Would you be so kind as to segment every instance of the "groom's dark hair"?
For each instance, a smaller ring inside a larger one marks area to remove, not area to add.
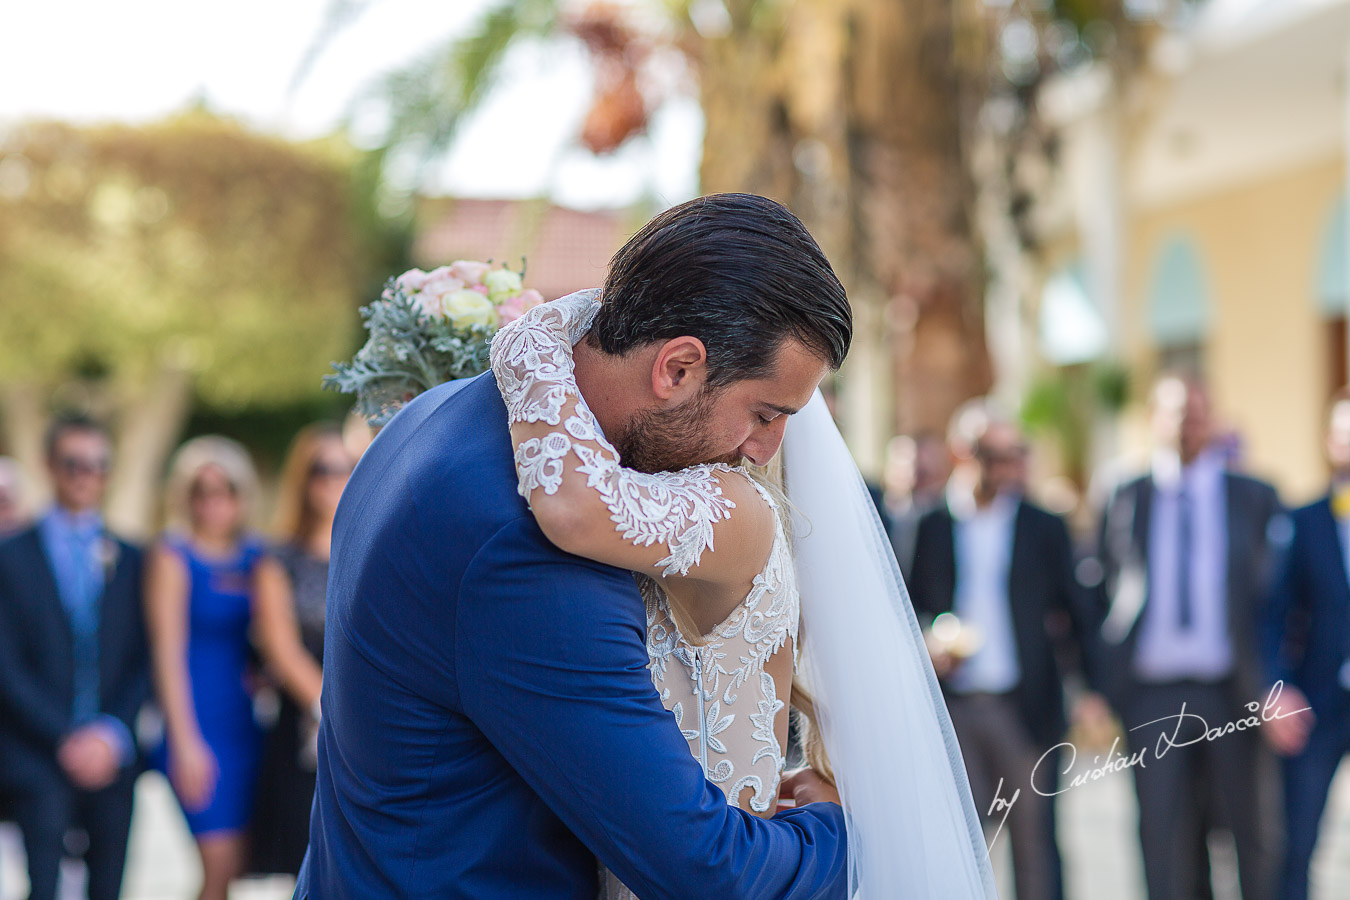
[[[707,352],[708,387],[719,387],[739,380],[770,377],[783,339],[795,338],[836,371],[842,365],[852,338],[852,316],[846,293],[820,248],[799,219],[780,203],[753,194],[725,193],[697,198],[658,214],[614,255],[602,292],[602,304],[587,339],[604,352],[621,356],[638,347],[687,335],[701,339]]]

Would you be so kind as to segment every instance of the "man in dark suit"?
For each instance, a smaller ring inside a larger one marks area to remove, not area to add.
[[[597,858],[642,898],[843,898],[848,883],[842,809],[833,802],[807,803],[763,820],[731,805],[705,774],[652,685],[645,639],[646,613],[631,573],[569,555],[549,543],[519,495],[505,405],[491,374],[434,388],[400,411],[366,451],[346,488],[335,520],[327,609],[317,782],[308,853],[297,885],[296,898],[456,897],[591,900],[597,895]],[[576,381],[627,464],[655,470],[728,457],[767,463],[781,443],[786,417],[784,391],[804,401],[846,351],[852,323],[843,289],[802,224],[778,203],[746,195],[713,195],[675,208],[654,219],[614,257],[594,326],[576,349]],[[798,802],[829,797],[821,782],[807,778],[793,785]]]
[[[1104,509],[1098,551],[1104,619],[1101,630],[1101,665],[1106,691],[1121,718],[1132,753],[1145,752],[1146,764],[1134,766],[1145,874],[1151,900],[1209,896],[1207,834],[1213,825],[1231,829],[1236,846],[1241,889],[1245,900],[1269,898],[1273,885],[1270,785],[1260,770],[1268,764],[1258,733],[1251,729],[1204,741],[1201,721],[1218,728],[1249,715],[1245,704],[1264,700],[1266,683],[1258,651],[1258,618],[1269,586],[1273,559],[1271,538],[1287,527],[1275,490],[1268,484],[1228,471],[1226,456],[1212,441],[1210,403],[1204,385],[1194,377],[1168,375],[1153,388],[1152,411],[1157,447],[1150,473],[1119,486]]]
[[[1350,558],[1350,391],[1341,390],[1331,404],[1325,445],[1333,470],[1331,491],[1319,500],[1292,513],[1292,539],[1273,590],[1265,624],[1263,647],[1270,684],[1281,682],[1281,717],[1266,723],[1264,734],[1283,757],[1286,839],[1279,894],[1280,900],[1306,900],[1309,888],[1309,868],[1332,780],[1342,758],[1350,751],[1350,580],[1346,577]]]
[[[953,613],[978,636],[979,645],[967,659],[936,651],[934,659],[966,762],[976,806],[987,815],[1001,778],[1004,798],[1022,790],[1007,819],[1017,897],[1051,898],[1060,894],[1060,861],[1054,839],[1051,797],[1041,795],[1056,791],[1057,759],[1039,763],[1066,731],[1063,684],[1056,650],[1071,658],[1082,659],[1081,644],[1094,633],[1090,611],[1075,580],[1070,538],[1063,520],[1022,498],[1026,447],[1018,430],[981,402],[963,409],[954,426],[971,451],[970,462],[956,473],[946,503],[927,513],[919,523],[910,589],[916,609],[927,618]]]
[[[148,691],[148,661],[142,620],[140,551],[108,532],[99,513],[110,465],[110,445],[104,429],[86,418],[57,419],[49,431],[46,447],[56,504],[36,525],[0,544],[0,770],[14,799],[14,815],[24,837],[33,900],[54,899],[67,831],[80,827],[87,836],[86,860],[90,900],[113,900],[120,892],[132,811],[132,795],[138,756],[133,734],[135,719]]]

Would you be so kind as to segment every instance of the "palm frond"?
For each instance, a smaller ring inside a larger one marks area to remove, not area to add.
[[[360,99],[381,101],[386,107],[387,126],[382,143],[391,156],[415,159],[415,179],[419,181],[427,165],[450,147],[461,120],[479,104],[490,89],[509,49],[521,38],[546,36],[553,30],[557,15],[558,0],[513,0],[489,8],[469,34],[451,40],[403,68],[386,76]]]
[[[368,9],[377,4],[381,0],[330,0],[322,16],[319,28],[304,51],[288,86],[286,95],[289,99],[296,94],[320,57],[335,37],[351,25]]]

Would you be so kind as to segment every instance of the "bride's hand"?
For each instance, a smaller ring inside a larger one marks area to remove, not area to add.
[[[816,802],[830,802],[841,805],[840,797],[836,787],[827,781],[817,772],[809,768],[803,768],[785,775],[780,784],[780,796],[792,799],[797,807]]]

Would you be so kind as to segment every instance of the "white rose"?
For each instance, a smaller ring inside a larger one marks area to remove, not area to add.
[[[521,292],[523,287],[521,277],[516,273],[508,269],[498,269],[490,272],[486,275],[483,282],[488,289],[489,298],[493,303],[498,303]]]
[[[495,311],[492,303],[480,292],[469,290],[459,290],[448,294],[442,298],[443,313],[457,327],[473,325],[492,325],[495,320]]]

